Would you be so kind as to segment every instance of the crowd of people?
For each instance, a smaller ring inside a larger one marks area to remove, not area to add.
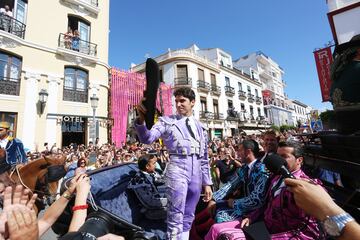
[[[87,171],[118,164],[134,163],[138,165],[139,171],[130,181],[128,188],[134,192],[143,206],[144,218],[153,219],[166,219],[166,239],[204,239],[208,240],[237,239],[246,239],[249,235],[256,239],[324,239],[329,236],[341,239],[356,239],[360,237],[359,226],[349,214],[335,204],[322,185],[321,181],[313,178],[303,171],[304,149],[293,132],[278,133],[270,130],[258,135],[240,135],[219,139],[208,140],[206,128],[191,116],[195,100],[195,93],[190,88],[179,88],[174,94],[178,115],[163,117],[149,130],[145,125],[145,116],[147,111],[141,102],[138,107],[139,118],[134,124],[140,141],[117,147],[113,144],[99,144],[99,139],[86,145],[74,143],[62,148],[45,144],[41,151],[25,152],[20,140],[9,136],[10,123],[0,122],[0,145],[8,154],[4,158],[4,150],[0,151],[0,191],[3,201],[3,209],[0,216],[0,239],[37,239],[49,229],[63,212],[69,201],[74,197],[73,213],[68,232],[61,239],[79,239],[87,233],[82,230],[87,218],[88,198],[91,186]],[[64,179],[72,178],[70,185],[55,202],[48,207],[42,218],[37,218],[33,210],[36,194],[30,195],[30,191],[20,186],[6,186],[4,179],[9,178],[9,170],[16,165],[24,165],[40,157],[49,155],[60,155],[66,157]],[[124,239],[109,233],[98,239]],[[276,162],[277,166],[266,165],[270,162]],[[205,207],[199,209],[199,204]]]

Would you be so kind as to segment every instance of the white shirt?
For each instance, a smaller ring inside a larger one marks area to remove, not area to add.
[[[249,167],[248,176],[250,176],[250,174],[256,161],[256,158],[255,160],[248,164],[247,166]]]
[[[197,139],[199,138],[199,136],[195,122],[194,117],[192,116],[186,118],[190,119],[189,120],[189,123],[190,127],[192,130],[194,134]]]
[[[8,138],[6,136],[4,139],[0,140],[0,147],[2,148],[6,148],[8,142]]]

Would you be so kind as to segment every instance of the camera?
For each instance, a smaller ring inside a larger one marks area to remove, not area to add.
[[[113,224],[110,218],[103,213],[101,212],[93,212],[88,215],[88,217],[85,222],[80,228],[77,232],[70,232],[58,239],[63,240],[68,240],[72,239],[77,240],[92,240],[104,235],[105,235],[111,232],[113,228]]]

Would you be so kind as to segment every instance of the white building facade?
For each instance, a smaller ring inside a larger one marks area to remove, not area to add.
[[[297,100],[287,100],[288,105],[291,112],[293,125],[296,126],[302,126],[305,124],[307,124],[310,116],[309,117],[310,112],[312,109],[311,107]]]
[[[263,53],[264,52],[259,51],[259,52],[249,54],[234,61],[234,66],[249,75],[256,81],[261,82],[262,86],[262,97],[264,100],[264,110],[265,116],[268,122],[275,125],[279,126],[284,125],[293,125],[292,121],[291,112],[287,103],[286,102],[286,96],[284,90],[286,84],[283,79],[284,71],[275,61],[268,56]]]
[[[220,137],[232,136],[243,131],[250,133],[257,130],[266,128],[264,117],[263,103],[261,95],[261,83],[253,79],[248,75],[232,67],[232,56],[219,48],[205,49],[199,49],[195,44],[186,49],[170,50],[164,54],[154,58],[159,64],[163,81],[174,86],[174,89],[184,86],[191,87],[195,92],[197,97],[194,109],[194,116],[208,126],[211,138]],[[143,63],[132,67],[132,71],[139,72],[144,72],[145,64]],[[173,110],[175,113],[175,108],[173,105]]]
[[[43,150],[42,146],[46,141],[51,147],[54,143],[59,147],[70,143],[85,144],[96,137],[100,138],[102,142],[108,142],[108,84],[109,80],[108,51],[109,16],[109,0],[96,1],[80,0],[42,1],[10,0],[0,2],[0,9],[8,5],[12,12],[12,16],[0,14],[0,121],[6,121],[10,123],[13,135],[21,139],[26,147],[32,150]],[[95,96],[98,100],[98,106],[96,110],[97,125],[93,126],[93,108],[90,100]]]

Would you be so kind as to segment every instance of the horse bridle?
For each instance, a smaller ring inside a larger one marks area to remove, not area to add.
[[[51,194],[49,188],[49,183],[54,182],[60,180],[66,173],[62,175],[61,176],[59,179],[54,179],[54,181],[49,181],[48,172],[49,174],[48,168],[51,167],[62,167],[63,170],[65,166],[61,165],[55,165],[51,166],[47,166],[47,171],[44,175],[45,179],[43,186],[45,187],[45,190],[44,191],[38,190],[36,188],[40,182],[40,184],[42,184],[39,180],[41,179],[37,179],[34,191],[33,191],[23,182],[19,169],[19,167],[17,166],[11,171],[10,176],[11,177],[16,170],[20,183],[33,194],[36,193],[38,194],[37,201],[43,202],[45,201],[49,201],[56,198],[59,193]],[[46,198],[41,198],[39,196],[42,196]]]

